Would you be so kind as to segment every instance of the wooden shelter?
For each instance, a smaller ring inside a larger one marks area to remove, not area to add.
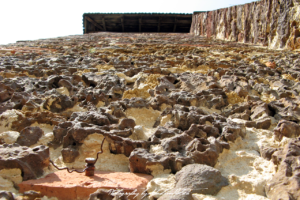
[[[185,33],[189,33],[192,21],[192,14],[177,14],[173,13],[169,14],[159,13],[110,13],[84,13],[83,16],[83,29],[84,33],[103,32],[103,31],[112,32],[164,32]]]

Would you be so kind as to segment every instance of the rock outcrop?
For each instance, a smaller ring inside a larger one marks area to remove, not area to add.
[[[280,51],[223,40],[206,39],[188,34],[149,33],[104,33],[91,34],[22,42],[0,47],[0,143],[1,157],[0,170],[1,190],[12,192],[13,196],[24,195],[17,192],[19,181],[32,179],[55,172],[56,168],[49,165],[49,159],[59,167],[80,170],[85,168],[85,158],[90,157],[95,158],[101,147],[103,139],[103,153],[99,155],[95,166],[96,170],[132,173],[145,173],[154,177],[147,185],[145,193],[150,200],[174,198],[185,199],[268,199],[267,195],[272,196],[272,188],[280,187],[283,192],[297,196],[296,186],[289,184],[282,186],[281,178],[285,180],[296,180],[297,170],[294,166],[297,161],[297,156],[287,156],[288,152],[296,152],[298,147],[292,141],[299,136],[300,110],[300,60],[299,53],[295,51]],[[212,182],[198,179],[192,182],[207,188],[208,193],[195,189],[185,176],[179,176],[185,168],[201,165],[207,173],[201,174]],[[268,1],[261,1],[236,8],[254,13],[262,11],[253,6],[260,6]],[[287,1],[280,1],[281,5],[293,10],[298,5],[296,1],[289,5]],[[107,195],[107,191],[99,191],[90,198],[100,198]],[[83,193],[86,199],[99,188],[95,187],[93,191]],[[238,11],[239,15],[245,16],[248,21],[250,16]],[[223,176],[227,180],[228,186],[221,180]],[[176,176],[180,185],[183,189],[176,186]],[[23,196],[35,196],[29,192]],[[283,174],[284,169],[290,174]],[[75,172],[68,175],[75,177]],[[271,183],[269,190],[266,183]],[[287,151],[286,144],[290,144]],[[273,5],[279,3],[272,1]],[[222,14],[223,10],[216,12]]]
[[[218,39],[240,42],[255,44],[258,44],[272,48],[299,49],[300,47],[300,40],[299,23],[300,15],[299,10],[300,2],[297,0],[263,0],[259,1],[241,5],[239,5],[207,12],[194,12],[190,33],[201,36],[211,37]]]
[[[20,146],[20,145],[16,143],[14,144],[8,144],[0,145],[0,169],[11,169],[18,168],[22,171],[23,180],[35,179],[43,175],[44,171],[42,170],[49,165],[49,148],[45,146],[37,146],[32,149],[28,147],[24,146]]]
[[[300,199],[300,186],[299,184],[300,180],[299,176],[300,172],[299,166],[300,152],[300,138],[297,138],[290,141],[284,148],[274,152],[272,156],[272,160],[278,167],[277,173],[274,176],[266,185],[266,192],[267,196],[271,199],[281,199],[285,200],[292,199]]]

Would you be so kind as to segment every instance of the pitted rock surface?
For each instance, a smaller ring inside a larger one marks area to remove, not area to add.
[[[0,47],[0,144],[16,142],[34,149],[41,144],[49,146],[51,159],[60,167],[84,169],[86,157],[95,157],[105,135],[104,151],[96,164],[96,168],[106,171],[140,172],[155,175],[155,184],[150,185],[149,194],[158,198],[165,198],[162,193],[171,190],[165,177],[161,178],[159,173],[175,174],[190,164],[201,164],[217,168],[229,181],[230,185],[215,193],[217,200],[229,193],[233,195],[231,199],[267,199],[265,193],[260,189],[267,186],[259,177],[261,173],[277,174],[280,164],[272,161],[277,152],[281,152],[290,141],[299,136],[300,108],[300,80],[299,53],[295,51],[279,51],[240,43],[196,37],[188,34],[148,33],[92,33],[90,34],[32,41],[25,41]],[[252,13],[262,13],[255,10],[256,6],[262,6],[266,1],[258,3],[221,10],[218,15],[214,11],[207,13],[208,25],[218,18],[226,21],[225,26],[242,27],[242,22],[235,20],[236,14],[248,20]],[[289,8],[296,14],[294,7],[299,4],[294,0],[292,6],[285,1],[276,7],[277,1],[268,8],[280,10],[284,21]],[[250,31],[246,22],[246,32],[229,31],[233,38],[245,38],[251,42],[253,37],[259,39],[259,34],[241,35]],[[34,178],[42,175],[44,171],[39,167],[36,176],[26,172],[26,179]],[[201,24],[207,34],[216,35]],[[45,167],[49,165],[45,158],[41,166]],[[196,198],[194,192],[192,197],[189,193],[184,198]],[[284,29],[280,28],[279,37],[283,36]],[[280,40],[293,41],[288,38],[276,38]],[[47,173],[54,171],[54,167],[49,167]],[[265,169],[275,165],[274,171]],[[152,195],[151,191],[163,191]],[[214,27],[225,23],[214,23]],[[206,13],[199,13],[193,17],[200,16]],[[289,192],[294,195],[295,188]],[[239,168],[233,167],[240,162]]]
[[[278,166],[278,170],[272,179],[267,183],[266,188],[266,192],[267,196],[271,199],[300,199],[299,182],[299,175],[300,171],[299,167],[300,151],[300,138],[297,138],[290,141],[284,148],[274,152],[272,156],[272,161]]]
[[[44,174],[43,168],[49,166],[49,148],[43,145],[34,147],[35,148],[30,148],[25,146],[21,146],[16,143],[14,144],[8,144],[0,145],[0,169],[7,169],[18,168],[22,171],[23,180],[36,179]]]

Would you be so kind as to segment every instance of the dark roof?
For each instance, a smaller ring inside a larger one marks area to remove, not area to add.
[[[192,13],[162,13],[156,12],[158,13],[154,12],[152,13],[142,12],[134,12],[130,13],[85,13],[82,15],[91,14],[97,14],[112,15],[118,14],[125,15],[139,15],[143,14],[152,15],[158,15],[156,14],[163,15],[169,14],[172,15],[192,15]]]
[[[188,33],[192,22],[192,13],[83,13],[83,25],[84,33],[101,32],[105,31],[110,32],[167,32],[184,33]]]

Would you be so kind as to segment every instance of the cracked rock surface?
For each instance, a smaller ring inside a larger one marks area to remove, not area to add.
[[[300,120],[300,78],[299,53],[292,51],[279,51],[243,44],[197,37],[187,34],[174,34],[94,33],[91,34],[21,42],[0,47],[0,162],[0,180],[4,183],[0,190],[9,191],[1,194],[10,198],[10,193],[16,199],[24,195],[17,192],[19,179],[26,180],[42,177],[57,170],[49,164],[49,157],[57,166],[79,169],[85,168],[85,157],[95,157],[104,138],[103,153],[96,164],[96,169],[104,171],[129,172],[151,174],[154,178],[147,184],[146,199],[166,199],[170,198],[193,199],[276,199],[280,192],[282,199],[299,199],[298,160]],[[115,198],[103,190],[91,195],[91,200],[100,197]],[[32,164],[26,157],[35,155],[41,164],[36,166],[36,159]],[[190,183],[196,176],[207,177],[209,181],[198,179]],[[34,170],[35,174],[30,173],[20,160]]]

